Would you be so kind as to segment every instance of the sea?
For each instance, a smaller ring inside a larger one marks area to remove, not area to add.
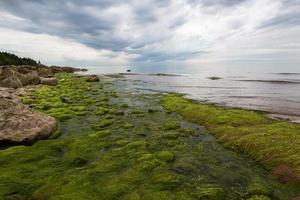
[[[145,67],[88,67],[88,73],[97,74],[113,74],[120,73],[128,79],[135,81],[134,88],[142,90],[147,90],[163,92],[175,92],[184,94],[188,98],[209,103],[213,103],[224,106],[244,108],[254,110],[265,111],[270,117],[288,120],[296,123],[300,123],[300,63],[299,66],[295,66],[290,67],[284,66],[268,66],[260,65],[248,67],[238,66],[192,66],[178,67],[174,66],[162,67],[149,66]]]

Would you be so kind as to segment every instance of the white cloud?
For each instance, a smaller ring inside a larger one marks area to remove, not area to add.
[[[129,55],[123,52],[115,52],[108,50],[97,50],[76,42],[70,40],[44,34],[37,34],[25,32],[4,28],[0,28],[0,47],[4,50],[11,50],[16,51],[18,55],[33,58],[47,64],[59,64],[63,63],[68,64],[68,62],[88,63],[92,65],[108,65],[113,66],[126,65],[128,61],[134,55]]]

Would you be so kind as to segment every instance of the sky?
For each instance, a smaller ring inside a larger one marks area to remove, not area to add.
[[[244,64],[255,63],[270,65],[300,65],[300,0],[126,0],[4,0],[0,0],[0,51],[7,51],[21,56],[30,57],[49,65],[96,66],[136,66],[209,65]]]

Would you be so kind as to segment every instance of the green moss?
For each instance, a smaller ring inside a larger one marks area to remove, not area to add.
[[[35,102],[31,99],[27,97],[22,97],[21,100],[24,104],[31,104]]]
[[[170,139],[177,139],[175,138],[179,137],[179,133],[176,131],[170,131],[163,134],[164,139],[165,138]]]
[[[61,130],[59,126],[56,128],[56,129],[49,138],[52,139],[54,139],[60,136],[61,134]]]
[[[268,118],[261,113],[257,112],[233,108],[218,107],[214,105],[192,102],[176,94],[171,94],[163,97],[163,104],[166,109],[170,111],[179,113],[188,120],[195,123],[206,126],[225,146],[237,151],[245,153],[261,163],[268,169],[273,169],[283,163],[291,167],[300,174],[300,167],[299,163],[300,157],[299,153],[300,149],[299,145],[294,145],[300,142],[300,126],[298,125],[286,122],[273,120]]]
[[[156,157],[152,154],[145,154],[140,158],[139,159],[139,163],[137,167],[137,170],[143,171],[150,172],[157,167],[161,165],[161,162],[155,158]]]
[[[100,130],[109,126],[113,124],[115,122],[113,120],[109,119],[105,119],[101,121],[101,122],[94,125],[93,124],[93,129],[98,130]]]
[[[157,157],[161,160],[166,162],[170,162],[174,160],[174,154],[172,152],[168,151],[159,151],[161,152],[157,153]]]
[[[148,146],[149,144],[147,141],[143,140],[139,140],[131,142],[126,145],[126,148],[133,149],[138,148],[136,149],[140,148],[144,148]]]
[[[190,155],[183,155],[183,156],[179,158],[181,159],[176,159],[175,162],[175,167],[181,170],[188,172],[193,172],[197,171],[198,168],[197,161],[195,158]]]
[[[106,108],[102,107],[98,107],[97,113],[95,114],[99,115],[103,115],[107,113],[108,111]]]
[[[193,129],[187,128],[181,128],[177,131],[179,131],[181,136],[187,137],[191,136],[195,136],[195,131]]]
[[[75,116],[85,115],[88,113],[87,108],[90,104],[95,102],[90,98],[88,97],[87,92],[90,88],[90,84],[85,81],[84,78],[76,78],[71,74],[66,74],[58,74],[56,75],[59,81],[57,86],[43,86],[39,87],[36,91],[32,92],[31,98],[27,97],[22,100],[26,102],[24,103],[30,104],[34,109],[41,110],[60,120],[64,120],[69,119]]]
[[[124,92],[120,86],[118,81],[112,80],[111,84],[105,84],[101,78],[100,83],[89,84],[71,75],[59,75],[59,85],[53,87],[41,86],[37,91],[33,91],[31,107],[39,109],[49,101],[49,108],[40,111],[57,117],[62,131],[62,136],[55,139],[38,141],[31,146],[18,146],[0,150],[0,199],[81,199],[94,200],[137,199],[148,200],[155,199],[168,200],[223,199],[245,199],[258,195],[268,196],[277,199],[288,199],[299,195],[299,186],[277,184],[255,165],[240,158],[236,154],[226,150],[205,131],[196,125],[190,126],[178,115],[158,111],[148,113],[149,108],[155,110],[161,106],[159,101],[160,95],[140,94]],[[256,140],[256,135],[252,136],[252,126],[238,126],[234,123],[227,123],[225,118],[217,118],[218,124],[213,131],[225,131],[236,134],[237,130],[246,133],[241,142]],[[261,134],[275,134],[278,130],[282,133],[291,126],[287,123],[270,124],[268,128],[261,127]],[[217,137],[225,144],[238,149],[235,144],[222,141],[227,137]],[[99,108],[104,109],[106,113],[96,114]],[[182,105],[173,104],[172,108],[179,109]],[[117,115],[126,109],[126,115]],[[118,95],[111,95],[110,91],[116,91]],[[196,121],[198,114],[190,118]],[[122,103],[129,103],[122,109]],[[266,147],[267,154],[271,147]],[[145,117],[138,117],[141,113]],[[186,126],[194,129],[182,128]]]
[[[108,136],[112,134],[112,131],[110,130],[101,130],[103,131],[98,131],[94,133],[87,135],[92,138],[96,138]]]
[[[247,193],[250,195],[263,195],[267,196],[272,195],[272,193],[269,188],[264,185],[257,183],[253,183],[249,185],[246,189]]]
[[[211,186],[203,186],[201,187],[194,193],[193,194],[197,199],[202,200],[222,200],[226,198],[224,189],[221,188],[217,186],[213,186],[213,185]]]
[[[115,114],[116,113],[116,109],[114,108],[109,108],[108,111],[109,114]]]
[[[127,195],[126,194],[125,200],[141,200],[141,199],[140,195],[136,192],[133,192],[131,193]]]
[[[148,191],[150,192],[146,192],[143,197],[144,200],[173,200],[178,199],[171,193],[173,192],[165,191]]]
[[[131,123],[126,123],[121,126],[125,129],[130,129],[134,127],[135,126]]]
[[[163,130],[176,130],[176,129],[180,128],[180,124],[178,122],[174,121],[171,121],[164,123],[162,127]]]
[[[246,199],[249,200],[272,200],[270,198],[262,195],[254,195],[256,196],[251,196],[253,197]]]
[[[165,170],[158,169],[153,171],[151,177],[151,182],[158,187],[162,189],[170,189],[175,187],[179,185],[180,183],[180,179],[173,173],[169,171]]]

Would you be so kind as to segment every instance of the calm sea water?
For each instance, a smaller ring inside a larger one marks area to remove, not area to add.
[[[172,91],[186,94],[188,98],[234,107],[239,107],[270,112],[272,117],[276,117],[288,119],[300,123],[300,64],[299,67],[285,67],[275,66],[263,67],[259,66],[251,67],[235,67],[231,66],[225,67],[212,66],[208,67],[204,66],[192,67],[131,67],[132,73],[139,73],[137,74],[126,75],[127,78],[137,81],[135,85],[136,89],[162,91]],[[90,67],[88,73],[104,74],[117,73],[121,73],[125,72],[127,68],[123,67],[118,68],[114,67],[100,67],[94,68]],[[154,75],[158,73],[163,73],[169,75]]]

